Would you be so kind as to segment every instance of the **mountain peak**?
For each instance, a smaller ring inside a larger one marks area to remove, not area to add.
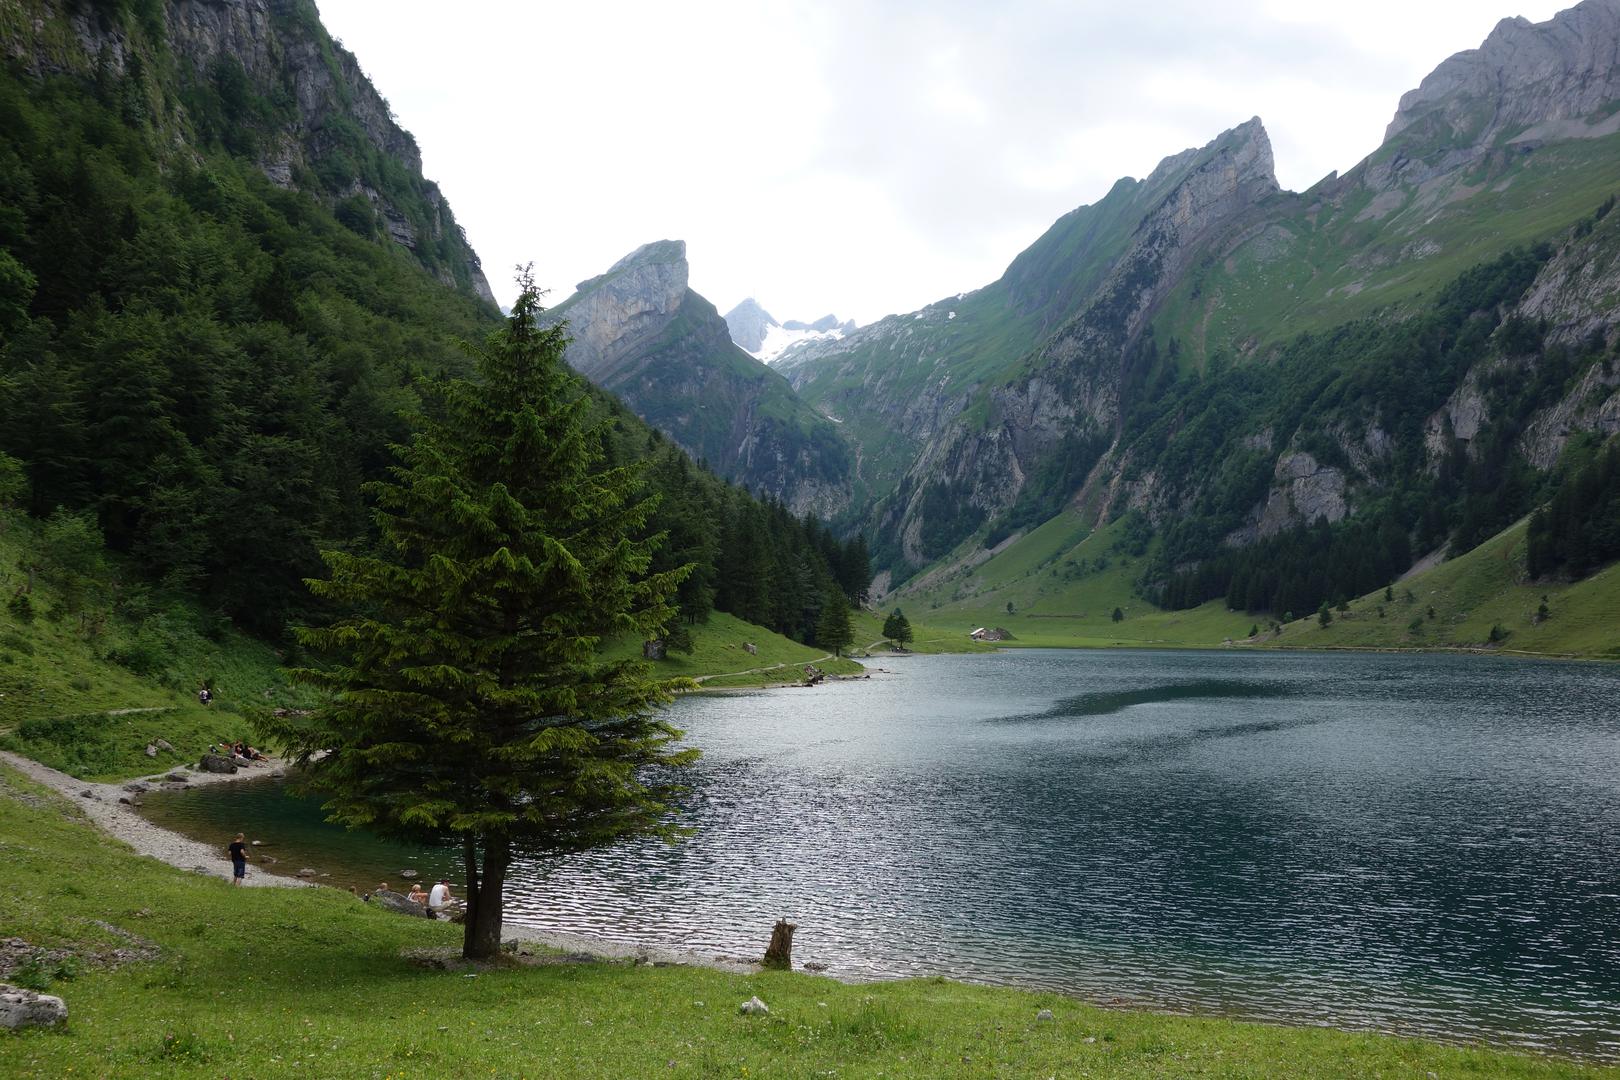
[[[1547,138],[1595,137],[1620,131],[1620,114],[1600,115],[1620,94],[1620,0],[1586,0],[1539,24],[1520,17],[1502,19],[1479,48],[1458,53],[1441,63],[1417,88],[1404,95],[1384,137],[1386,142],[1411,129],[1445,143],[1487,147],[1506,137],[1515,143]]]
[[[752,297],[747,297],[724,316],[732,340],[747,352],[758,355],[770,329],[781,324]]]
[[[1260,118],[1256,116],[1222,133],[1205,146],[1192,148],[1164,158],[1143,183],[1149,189],[1168,182],[1179,182],[1187,176],[1218,161],[1224,168],[1231,168],[1233,181],[1239,183],[1258,181],[1273,188],[1277,187],[1273,153],[1268,134]]]

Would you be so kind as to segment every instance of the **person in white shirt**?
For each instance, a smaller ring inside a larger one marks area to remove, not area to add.
[[[437,911],[442,909],[452,898],[450,894],[450,887],[447,880],[441,879],[430,891],[428,895],[428,906],[430,910]]]

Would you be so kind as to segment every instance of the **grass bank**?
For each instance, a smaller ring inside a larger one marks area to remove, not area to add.
[[[1620,659],[1620,564],[1612,565],[1576,583],[1524,581],[1526,523],[1522,521],[1468,552],[1396,583],[1387,594],[1381,589],[1352,601],[1324,627],[1314,615],[1285,626],[1281,635],[1263,634],[1258,642],[1267,646],[1308,648],[1481,650],[1537,656]]]
[[[72,1015],[66,1029],[0,1036],[0,1074],[9,1077],[121,1076],[384,1077],[419,1076],[567,1077],[1262,1077],[1614,1077],[1620,1071],[1581,1063],[1372,1035],[1105,1010],[1052,994],[968,986],[936,979],[853,986],[802,974],[733,974],[703,969],[596,962],[467,971],[427,969],[403,957],[402,951],[455,944],[457,927],[395,917],[334,890],[239,890],[137,857],[76,819],[75,810],[8,770],[0,769],[0,879],[8,883],[0,933],[51,951],[12,976],[65,997]],[[736,1005],[754,994],[770,1004],[769,1017],[742,1018]]]

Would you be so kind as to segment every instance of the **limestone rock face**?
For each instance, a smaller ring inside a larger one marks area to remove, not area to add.
[[[0,1028],[13,1029],[29,1027],[52,1026],[66,1021],[68,1017],[67,1007],[61,998],[7,985],[0,984]]]
[[[1244,546],[1294,527],[1322,520],[1335,524],[1348,514],[1347,478],[1341,469],[1322,465],[1310,453],[1291,451],[1280,455],[1274,470],[1273,486],[1265,502],[1252,511],[1246,524],[1225,538],[1228,546]]]
[[[689,272],[684,241],[674,240],[645,244],[614,264],[605,274],[579,283],[566,311],[572,340],[567,351],[569,364],[600,385],[611,386],[628,366],[636,364],[640,351],[665,330],[686,298]]]
[[[1594,116],[1620,97],[1620,0],[1587,0],[1543,23],[1534,24],[1521,17],[1502,20],[1480,48],[1461,52],[1444,62],[1415,89],[1404,96],[1386,134],[1386,141],[1419,124],[1438,122],[1481,147],[1510,132],[1515,143],[1558,138],[1596,137],[1620,131],[1620,115]]]

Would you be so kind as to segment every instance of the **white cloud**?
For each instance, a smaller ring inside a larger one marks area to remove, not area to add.
[[[513,294],[511,266],[528,261],[556,300],[636,246],[660,237],[686,239],[696,288],[723,309],[752,293],[780,318],[812,319],[827,312],[866,321],[988,283],[1061,213],[1102,196],[1120,175],[1145,175],[1158,161],[1259,113],[1272,136],[1281,183],[1299,190],[1374,150],[1400,96],[1450,53],[1477,45],[1503,14],[1545,19],[1565,4],[1519,0],[1520,12],[1494,11],[1475,0],[1365,0],[1354,6],[1301,4],[1286,0],[1161,0],[1149,4],[1008,0],[992,6],[974,0],[625,2],[573,5],[466,0],[450,7],[427,0],[321,0],[326,26],[354,52],[423,149],[426,173],[440,182],[502,299]]]

